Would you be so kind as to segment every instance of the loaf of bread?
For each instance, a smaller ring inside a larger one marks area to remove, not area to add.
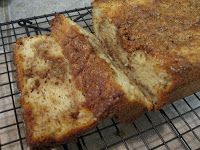
[[[131,84],[129,80],[125,74],[111,63],[109,56],[103,53],[104,48],[96,38],[95,36],[85,31],[73,22],[61,15],[57,15],[52,22],[52,31],[51,35],[43,35],[24,38],[17,40],[14,52],[14,57],[16,66],[18,86],[21,92],[21,98],[20,98],[26,129],[26,135],[28,143],[33,147],[44,146],[55,144],[63,143],[70,138],[87,130],[94,126],[103,119],[115,115],[122,121],[129,121],[135,118],[147,110],[153,109],[151,103],[147,100],[143,94],[135,84]]]
[[[118,65],[126,74],[132,82],[137,84],[140,89],[145,95],[149,101],[153,103],[155,109],[160,109],[165,104],[191,94],[200,90],[200,0],[105,0],[93,0],[93,21],[95,33],[100,40],[106,45],[107,51],[113,59],[114,63]]]

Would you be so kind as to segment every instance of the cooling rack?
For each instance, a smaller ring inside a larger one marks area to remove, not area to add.
[[[157,149],[161,150],[178,149],[200,149],[200,92],[193,94],[163,108],[162,110],[145,114],[134,122],[128,125],[120,124],[114,119],[105,120],[94,129],[65,144],[55,147],[55,149],[76,150],[87,150],[110,149],[126,150],[139,149],[150,149],[152,150]],[[35,35],[49,33],[50,29],[50,22],[54,15],[55,14],[49,14],[8,22],[0,23],[0,142],[1,142],[0,146],[2,150],[19,150],[28,149],[26,142],[21,112],[21,108],[19,104],[19,100],[20,93],[17,89],[15,75],[16,77],[15,68],[13,64],[13,45],[17,38]],[[76,9],[68,11],[58,12],[69,17],[87,30],[93,32],[91,15],[92,7],[86,7],[84,8]]]

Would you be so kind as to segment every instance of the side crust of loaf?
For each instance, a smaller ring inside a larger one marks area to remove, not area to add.
[[[18,55],[18,53],[20,46],[22,43],[20,39],[18,40],[17,40],[15,45],[14,48],[13,54],[14,62],[16,68],[16,72],[17,86],[20,91],[24,90],[23,89],[24,83],[23,77],[24,73],[22,68],[23,68],[22,64],[21,63],[23,60],[23,58]]]

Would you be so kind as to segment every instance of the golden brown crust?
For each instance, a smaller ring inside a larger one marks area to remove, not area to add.
[[[131,52],[139,49],[146,51],[162,51],[169,52],[173,49],[178,49],[184,46],[188,48],[192,46],[191,42],[198,44],[199,38],[198,39],[199,25],[200,5],[198,0],[186,0],[179,1],[175,0],[169,0],[165,2],[163,1],[152,1],[151,4],[137,5],[139,4],[129,4],[132,2],[127,2],[119,7],[120,11],[112,17],[112,21],[116,24],[122,47],[129,52]],[[121,13],[121,11],[125,12],[127,13]]]
[[[18,51],[19,53],[19,48],[22,44],[21,38],[20,40],[19,38],[16,42],[16,46],[15,44],[13,53],[14,63],[16,67],[16,77],[17,85],[19,90],[22,91],[23,87],[23,78],[24,72],[23,74],[23,69],[22,69],[23,67],[20,62],[24,61],[23,60],[23,58],[19,56]]]

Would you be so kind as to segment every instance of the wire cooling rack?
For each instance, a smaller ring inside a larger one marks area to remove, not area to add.
[[[187,97],[167,106],[161,110],[156,112],[147,113],[131,124],[127,125],[121,124],[114,119],[105,120],[94,129],[88,132],[65,144],[56,147],[55,149],[84,150],[111,149],[123,150],[126,149],[132,150],[133,149],[157,149],[161,150],[178,149],[200,149],[200,92],[199,92]],[[17,38],[40,34],[44,34],[50,31],[49,24],[54,15],[54,14],[46,15],[23,19],[4,23],[0,23],[0,143],[1,141],[0,149],[5,150],[19,150],[28,149],[25,138],[24,127],[23,120],[22,122],[21,108],[18,101],[20,94],[16,86],[15,71],[15,67],[13,64],[13,56],[12,47]],[[92,7],[84,7],[86,8],[76,9],[68,11],[60,12],[75,21],[83,27],[93,33],[91,15]]]

